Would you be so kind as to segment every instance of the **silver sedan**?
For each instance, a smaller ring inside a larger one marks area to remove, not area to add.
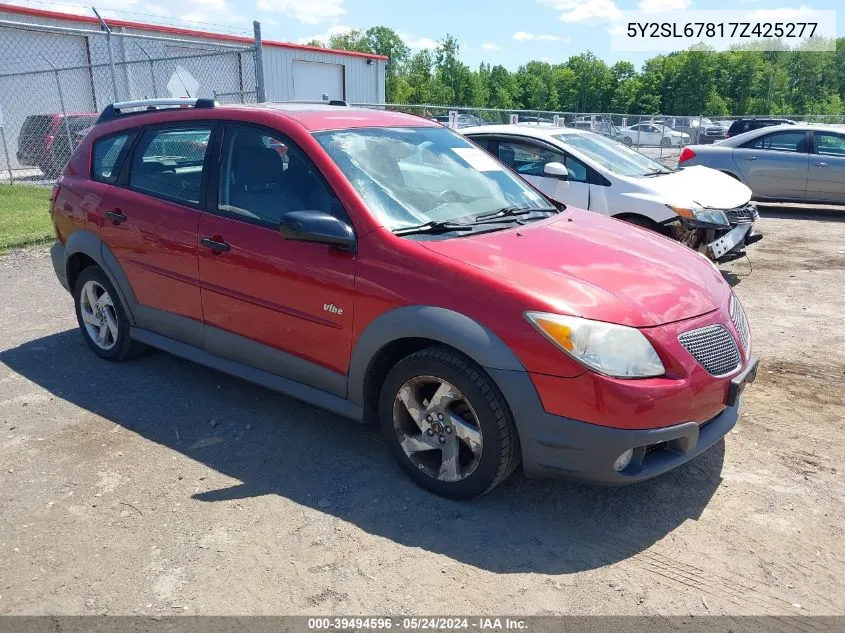
[[[679,158],[679,167],[702,165],[721,171],[736,178],[751,188],[755,201],[797,201],[811,203],[845,204],[845,129],[815,125],[779,125],[751,131],[712,145],[696,145],[685,148]]]

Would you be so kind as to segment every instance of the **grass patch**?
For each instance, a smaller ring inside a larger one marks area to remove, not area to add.
[[[0,254],[12,249],[24,246],[49,242],[55,234],[49,212],[49,204],[50,188],[25,185],[16,185],[0,184]]]

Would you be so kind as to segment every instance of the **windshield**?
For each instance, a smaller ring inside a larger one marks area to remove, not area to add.
[[[414,226],[433,221],[452,221],[509,207],[549,208],[548,202],[488,154],[445,127],[403,128],[350,129],[315,133],[314,136],[328,153],[382,224],[391,230]]]
[[[578,151],[610,171],[623,176],[632,176],[637,177],[669,172],[670,170],[658,162],[653,160],[618,142],[599,135],[559,134],[555,138],[572,148]]]

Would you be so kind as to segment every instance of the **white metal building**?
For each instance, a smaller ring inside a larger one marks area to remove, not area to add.
[[[325,94],[331,99],[344,99],[350,102],[382,103],[385,99],[385,66],[388,59],[382,56],[335,50],[263,40],[262,50],[265,96],[267,101],[320,100]],[[51,33],[51,61],[61,68],[91,66],[91,95],[76,95],[72,106],[75,111],[99,110],[109,101],[113,100],[106,48],[101,35],[88,37],[77,33]],[[114,33],[152,35],[202,43],[239,45],[248,46],[254,41],[250,38],[112,19],[106,19]],[[99,21],[91,16],[81,16],[0,3],[0,21],[93,31],[100,31]],[[32,61],[26,53],[44,48],[44,32],[13,30],[6,37],[14,37],[15,41],[0,47],[0,74],[28,71]],[[148,76],[127,70],[131,65],[124,65],[122,75],[117,77],[118,99],[143,96],[168,96],[162,85],[153,87],[139,82],[149,82]],[[213,77],[206,77],[199,84],[196,96],[210,97],[230,86],[216,86]],[[167,56],[168,51],[155,48],[169,46],[161,42],[151,41],[143,46],[145,54],[155,57]],[[115,38],[116,63],[120,64],[124,47],[133,45],[124,38]],[[228,80],[239,72],[239,68],[220,68],[219,76]],[[218,63],[238,65],[237,55]],[[179,53],[184,55],[191,47],[181,43]],[[26,90],[27,80],[23,75],[20,80],[22,90]],[[129,51],[132,59],[137,59],[137,52]]]

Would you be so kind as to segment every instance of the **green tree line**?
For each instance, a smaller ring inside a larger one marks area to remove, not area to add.
[[[556,64],[533,60],[513,71],[484,62],[474,70],[461,61],[458,40],[447,34],[435,49],[413,53],[399,35],[388,27],[378,26],[365,30],[355,30],[332,36],[328,42],[312,41],[311,45],[384,55],[389,58],[386,71],[386,100],[392,103],[429,104],[516,109],[537,109],[564,112],[605,112],[718,116],[752,114],[845,114],[845,38],[836,39],[836,51],[760,51],[747,48],[715,52],[703,47],[652,57],[638,70],[631,62],[621,61],[609,65],[588,51]]]

